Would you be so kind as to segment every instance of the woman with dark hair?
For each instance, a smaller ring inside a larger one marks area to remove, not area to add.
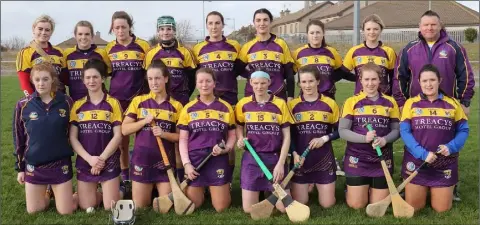
[[[439,88],[442,80],[438,69],[433,64],[427,64],[421,69],[418,81],[423,92],[407,100],[403,108],[400,126],[400,134],[405,144],[402,168],[402,175],[404,180],[425,161],[429,164],[405,187],[405,200],[418,211],[426,206],[427,191],[431,192],[431,207],[438,212],[448,211],[452,207],[453,189],[458,181],[458,162],[459,152],[463,147],[469,135],[469,128],[466,116],[458,100],[448,96]]]
[[[112,15],[110,33],[114,33],[116,40],[110,42],[105,48],[105,50],[111,62],[112,74],[109,93],[113,97],[119,100],[123,111],[125,111],[134,97],[142,93],[145,88],[145,71],[143,68],[143,63],[146,53],[149,51],[150,47],[147,41],[137,37],[133,33],[133,20],[130,15],[123,11],[117,11]],[[125,136],[120,146],[121,156],[120,155],[121,176],[122,180],[126,181],[130,180],[129,175],[129,136]]]
[[[308,192],[308,184],[315,184],[318,192],[318,199],[321,207],[328,208],[334,205],[336,201],[335,196],[336,166],[332,145],[332,141],[339,138],[338,130],[339,108],[335,101],[329,97],[319,93],[318,88],[321,84],[321,74],[317,67],[313,65],[302,66],[298,71],[298,82],[302,92],[301,95],[288,103],[291,112],[295,122],[292,126],[292,140],[294,148],[293,155],[293,163],[299,162],[303,165],[297,170],[292,180],[292,197],[296,200],[303,204],[307,204],[309,199]],[[308,157],[301,163],[300,156],[307,148],[311,149]]]
[[[168,157],[170,162],[175,162],[175,150],[177,147],[178,137],[178,131],[175,127],[182,108],[182,104],[171,97],[168,90],[168,86],[170,82],[170,77],[167,66],[160,60],[153,60],[147,69],[146,76],[148,83],[150,93],[135,97],[125,113],[125,117],[122,126],[122,132],[125,136],[135,133],[135,140],[132,158],[131,162],[132,166],[130,170],[132,181],[132,198],[136,206],[141,208],[150,205],[152,197],[152,191],[154,187],[157,189],[159,197],[171,193],[171,189],[165,166],[159,148],[156,137],[161,137]],[[154,206],[156,202],[158,199],[154,199]],[[155,126],[150,125],[153,122]]]
[[[328,46],[325,41],[325,28],[323,23],[318,20],[310,20],[306,27],[308,40],[307,44],[297,49],[293,54],[293,58],[295,62],[294,70],[297,72],[301,67],[308,65],[313,65],[320,72],[320,77],[318,90],[321,94],[329,97],[335,99],[336,88],[335,83],[343,78],[345,72],[340,69],[342,65],[342,59],[335,48]]]
[[[101,184],[103,195],[103,207],[109,211],[112,201],[117,201],[123,197],[119,195],[120,155],[118,148],[122,139],[121,127],[122,119],[122,110],[119,101],[103,91],[103,85],[108,74],[108,67],[101,59],[90,59],[85,64],[81,72],[81,79],[88,91],[86,96],[76,101],[73,106],[70,115],[70,123],[74,126],[70,126],[70,141],[74,151],[78,154],[75,164],[77,171],[79,206],[83,209],[97,206],[102,200],[102,195],[97,192],[97,183]]]
[[[378,146],[381,150],[390,173],[393,173],[394,166],[393,155],[393,142],[399,138],[399,110],[395,101],[392,97],[380,92],[379,88],[380,82],[381,67],[373,63],[367,63],[361,67],[359,80],[363,88],[359,93],[347,99],[344,104],[339,125],[339,133],[341,138],[347,141],[345,155],[344,168],[346,179],[347,190],[346,199],[348,206],[356,209],[365,207],[369,203],[373,203],[381,200],[388,196],[389,192],[384,173],[378,156],[374,149]],[[370,131],[365,127],[365,123],[371,124],[375,131]]]
[[[350,48],[344,58],[342,69],[346,72],[354,71],[354,73],[344,78],[357,83],[356,84],[354,94],[358,93],[363,89],[360,80],[360,72],[362,66],[368,63],[373,63],[381,67],[380,80],[380,84],[379,88],[380,92],[390,96],[392,95],[392,90],[394,67],[396,60],[396,53],[391,47],[384,45],[380,38],[381,33],[385,27],[384,23],[378,15],[374,14],[365,18],[362,24],[362,28],[365,41],[361,44]]]
[[[202,68],[208,68],[214,71],[216,79],[215,90],[215,95],[229,103],[233,107],[238,103],[238,93],[237,76],[244,72],[244,68],[241,68],[242,64],[238,56],[240,49],[240,45],[237,41],[226,38],[223,34],[224,22],[224,18],[222,14],[216,11],[211,11],[206,18],[206,24],[209,34],[204,41],[194,46],[193,53],[196,63]],[[233,150],[229,152],[229,159],[230,169],[228,173],[233,173],[235,165],[235,151]],[[233,174],[228,176],[233,179]]]
[[[271,82],[268,90],[274,95],[286,100],[290,100],[294,98],[295,84],[293,66],[294,62],[291,56],[290,50],[286,42],[282,39],[278,37],[270,31],[270,25],[273,19],[272,13],[268,10],[263,8],[255,11],[253,18],[253,22],[256,30],[256,38],[244,44],[239,54],[239,58],[243,64],[242,63],[241,69],[246,67],[246,71],[242,74],[245,78],[250,79],[250,74],[259,69],[268,72]],[[252,96],[253,92],[250,82],[247,82],[244,97]]]
[[[177,125],[180,130],[179,147],[183,165],[185,169],[185,173],[188,177],[192,181],[186,190],[187,196],[195,203],[195,207],[200,207],[204,201],[204,192],[206,187],[208,187],[211,195],[212,204],[217,212],[221,212],[230,206],[231,202],[230,187],[231,177],[228,153],[234,149],[236,139],[235,130],[235,121],[234,112],[230,104],[214,95],[214,91],[216,83],[216,76],[213,70],[206,68],[200,68],[196,73],[196,86],[200,96],[191,101],[183,108]],[[204,158],[208,156],[210,153],[214,156],[204,165],[200,171],[193,169],[198,166]],[[224,142],[225,148],[220,147],[222,142]]]

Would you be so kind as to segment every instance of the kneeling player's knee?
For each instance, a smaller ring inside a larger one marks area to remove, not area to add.
[[[438,213],[442,213],[450,210],[451,208],[451,204],[443,205],[436,204],[432,204],[432,208]]]

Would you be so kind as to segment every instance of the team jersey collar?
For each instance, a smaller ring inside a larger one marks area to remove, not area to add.
[[[152,91],[150,91],[149,94],[148,94],[151,99],[156,100],[157,94],[156,94]],[[164,101],[168,101],[170,100],[170,96],[167,92],[166,100]]]
[[[323,96],[319,91],[318,89],[317,91],[319,94],[317,98],[317,100],[316,98],[313,102],[319,101],[319,100],[323,98]],[[301,101],[304,102],[310,102],[306,100],[305,100],[304,96],[302,93],[300,96]]]
[[[40,98],[40,96],[38,92],[36,91],[34,91],[31,96],[35,98]],[[56,93],[54,92],[50,92],[50,96],[53,98],[57,97],[56,96]]]
[[[382,46],[383,44],[383,42],[381,41],[379,41],[378,46],[374,47],[376,48],[371,48],[367,46],[366,41],[364,41],[363,44],[367,49],[373,50],[378,48]]]
[[[255,38],[255,40],[258,42],[270,42],[274,40],[275,40],[276,36],[275,34],[271,33],[270,32],[271,37],[265,41],[261,41],[257,35]]]
[[[202,103],[202,104],[206,105],[206,103],[204,103],[204,102],[200,100],[200,95],[196,95],[198,96],[196,97],[198,102]],[[214,100],[213,100],[211,104],[210,102],[210,105],[218,100],[218,97],[216,96],[214,96]]]
[[[103,98],[102,98],[101,102],[106,101],[107,97],[107,93],[106,93],[102,91],[104,94]],[[87,101],[90,102],[91,102],[90,96],[88,93],[86,96]]]
[[[164,46],[160,43],[158,43],[158,46],[162,49],[167,50],[171,50],[179,48],[181,46],[177,39],[176,40],[175,38],[174,43],[171,47],[166,47]]]
[[[267,102],[272,102],[275,96],[276,95],[270,94],[270,97]],[[255,97],[255,94],[252,94],[252,101],[257,102],[258,103]]]
[[[366,98],[368,98],[367,94],[362,90],[358,93],[358,96]],[[378,96],[379,98],[383,96],[384,94],[381,92],[377,90],[378,94]]]
[[[76,51],[84,53],[86,53],[94,51],[97,47],[97,45],[95,44],[91,44],[90,48],[85,50],[82,50],[78,48],[78,43],[75,47]]]
[[[425,94],[421,93],[419,94],[421,99],[426,100],[428,100],[428,98]],[[444,95],[443,93],[439,92],[438,94],[438,98],[435,100],[439,100],[443,99]]]
[[[325,47],[324,43],[322,42],[320,47],[319,48],[313,47],[309,44],[311,43],[307,43],[308,48],[315,49],[320,49]]]
[[[226,37],[223,35],[222,34],[222,39],[220,41],[216,42],[214,42],[210,41],[210,36],[206,36],[205,41],[210,42],[208,43],[212,43],[225,42],[226,41]]]
[[[132,40],[127,46],[132,44],[133,42],[134,44],[137,38],[133,33],[130,35],[132,38]],[[116,38],[115,40],[117,45],[121,45],[120,44]]]

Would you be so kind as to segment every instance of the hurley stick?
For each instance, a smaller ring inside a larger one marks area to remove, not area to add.
[[[410,218],[413,216],[414,212],[414,208],[402,199],[397,190],[389,171],[382,154],[381,150],[379,146],[376,146],[376,151],[381,160],[382,169],[383,169],[392,201],[393,211],[395,217],[403,217]],[[373,131],[372,125],[367,123],[366,126],[369,131]]]
[[[155,211],[159,211],[161,213],[167,213],[173,205],[174,203],[174,197],[173,192],[171,192],[167,195],[159,196],[160,197],[154,199],[152,204],[155,210]],[[195,169],[195,171],[199,171],[208,160],[214,155],[212,155],[212,151],[209,155],[207,155]],[[180,190],[184,191],[186,187],[190,184],[191,180],[185,174],[185,178],[180,185]],[[223,140],[219,145],[219,147],[224,148],[225,146]]]
[[[367,215],[373,217],[383,217],[388,207],[391,203],[392,202],[391,195],[389,195],[382,200],[375,203],[369,204],[367,205],[366,210]],[[397,191],[400,192],[404,189],[407,184],[417,175],[420,169],[427,165],[425,161],[424,163],[422,163],[420,167],[416,169],[413,173],[409,175],[409,177],[402,182],[397,188]]]
[[[309,218],[310,212],[309,207],[294,200],[292,198],[278,183],[273,183],[273,178],[271,173],[257,154],[253,148],[250,144],[247,139],[243,139],[244,142],[248,150],[252,155],[259,166],[269,181],[274,184],[272,185],[275,191],[284,205],[289,219],[293,222],[300,222],[305,221]]]
[[[156,139],[159,146],[162,157],[165,165],[168,169],[167,168],[167,173],[172,191],[173,193],[173,197],[175,204],[174,203],[175,208],[175,212],[179,215],[187,215],[193,213],[195,206],[193,202],[185,196],[185,195],[178,185],[177,181],[174,176],[172,168],[170,164],[163,144],[161,138],[157,136]],[[152,120],[152,127],[156,125],[155,124]]]
[[[276,192],[273,192],[270,196],[261,202],[258,203],[253,205],[252,206],[251,218],[255,220],[263,219],[268,218],[270,217],[272,213],[276,203],[278,199],[278,196]],[[293,176],[295,172],[295,170],[299,168],[300,166],[300,162],[296,162],[294,166],[289,172],[282,182],[280,187],[284,188],[286,187]],[[300,157],[300,161],[302,161],[308,154],[310,150],[308,147],[307,148],[302,154]]]

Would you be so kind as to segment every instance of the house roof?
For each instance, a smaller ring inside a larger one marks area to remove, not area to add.
[[[317,16],[316,18],[313,19],[321,19],[331,17],[343,12],[344,11],[352,7],[353,7],[354,3],[353,1],[345,1],[341,2],[338,2],[338,3],[322,9],[317,13],[321,16]]]
[[[428,10],[428,1],[418,1],[414,2],[408,1],[378,1],[360,10],[360,20],[371,14],[376,14],[382,18],[386,28],[417,28],[421,15]],[[479,13],[461,4],[454,1],[431,1],[431,9],[439,14],[442,22],[447,26],[469,26],[473,25],[477,26],[479,23]],[[326,29],[333,30],[351,30],[353,26],[353,12],[326,24]]]
[[[108,42],[101,38],[100,34],[101,33],[97,31],[95,36],[94,34],[93,44],[95,44],[99,46],[107,45],[108,43]],[[73,37],[71,38],[66,40],[58,44],[60,46],[75,46],[77,43],[76,39]]]
[[[274,18],[273,23],[272,21],[271,27],[273,27],[279,25],[285,24],[301,20],[302,18],[319,9],[323,9],[321,8],[325,6],[328,8],[329,6],[327,5],[334,5],[333,3],[329,1],[325,1],[325,2],[315,4],[307,9],[304,8],[296,12],[285,15],[281,17]]]

